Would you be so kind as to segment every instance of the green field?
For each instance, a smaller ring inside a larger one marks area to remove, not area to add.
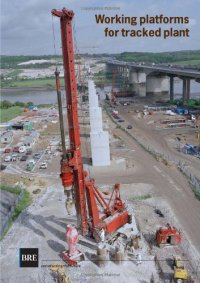
[[[22,72],[22,69],[32,69],[36,68],[43,69],[53,66],[55,67],[55,59],[59,65],[62,64],[62,56],[45,55],[39,56],[8,56],[2,55],[1,60],[1,68],[7,70],[1,74],[1,88],[36,88],[55,89],[55,79],[53,76],[50,78],[28,79],[19,77],[20,72]],[[200,66],[200,50],[190,50],[186,51],[166,52],[155,53],[151,52],[125,52],[118,54],[97,54],[93,55],[85,54],[80,55],[87,60],[86,58],[92,58],[100,61],[101,63],[101,58],[108,56],[124,61],[129,62],[138,62],[153,63],[157,64],[162,63],[166,64]],[[97,74],[95,74],[95,82],[101,84],[110,83],[112,80],[112,76],[108,77],[105,71],[101,71]],[[54,61],[47,62],[40,64],[19,65],[20,63],[25,62],[31,60],[41,60],[39,59],[54,60]],[[65,79],[61,78],[61,86],[64,87],[64,80]]]
[[[22,190],[21,188],[17,187],[13,187],[9,185],[5,184],[0,184],[0,190],[6,191],[14,194],[19,195],[21,194],[21,198],[18,203],[15,207],[10,219],[8,223],[7,227],[4,232],[1,238],[1,241],[12,225],[13,223],[24,209],[25,209],[31,204],[32,200],[30,193],[26,190]]]
[[[193,51],[186,51],[166,52],[157,53],[147,52],[124,52],[120,54],[115,55],[116,59],[124,61],[144,62],[155,63],[168,63],[179,64],[179,63],[183,64],[188,65],[192,63],[194,65],[200,65],[200,50],[195,50]]]
[[[174,62],[174,64],[181,65],[199,65],[200,67],[200,58],[198,61],[197,59],[195,60],[181,61]]]
[[[7,109],[0,109],[0,122],[2,123],[7,122],[14,118],[18,116],[23,112],[23,108],[18,106],[15,106],[11,107]]]
[[[60,56],[51,55],[31,56],[12,56],[2,55],[1,58],[1,68],[4,69],[8,69],[12,68],[15,69],[19,69],[24,68],[22,69],[29,68],[47,68],[53,65],[53,64],[49,62],[45,62],[41,64],[20,65],[19,65],[20,63],[32,60],[39,60],[43,59],[48,60],[56,60],[58,64],[62,59],[62,57]]]
[[[2,87],[5,88],[13,87],[20,88],[35,88],[40,87],[51,88],[55,88],[55,78],[47,78],[45,79],[37,79],[27,80],[15,80],[3,81],[2,83]],[[62,78],[60,79],[61,83],[61,86],[64,86],[64,79]]]

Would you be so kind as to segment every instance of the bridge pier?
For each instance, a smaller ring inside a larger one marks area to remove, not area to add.
[[[187,79],[187,100],[191,99],[190,98],[190,84],[191,80],[189,79]]]
[[[168,94],[169,92],[169,77],[168,79],[167,75],[151,75],[151,74],[147,76],[146,83],[146,89],[147,95],[151,95],[154,94],[158,95],[163,94]]]
[[[170,101],[171,103],[174,99],[174,76],[170,76]]]
[[[144,72],[140,72],[133,70],[131,70],[129,74],[129,82],[131,91],[133,91],[133,95],[134,94],[138,95],[142,97],[146,96],[146,74]]]
[[[188,78],[184,78],[182,79],[183,81],[183,101],[189,100],[190,98],[190,79]]]

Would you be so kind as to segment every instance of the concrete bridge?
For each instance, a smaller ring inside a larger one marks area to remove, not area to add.
[[[200,83],[200,69],[192,69],[184,67],[176,67],[172,65],[161,65],[141,63],[135,63],[120,61],[112,59],[106,61],[108,73],[109,72],[117,71],[123,77],[128,79],[130,90],[140,96],[144,96],[152,94],[170,94],[170,100],[174,100],[174,78],[177,77],[181,79],[183,83],[183,100],[187,100],[190,99],[190,84],[191,80],[195,80],[195,81]]]

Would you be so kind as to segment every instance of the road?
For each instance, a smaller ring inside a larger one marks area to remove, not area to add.
[[[151,65],[140,63],[139,64],[137,63],[128,62],[116,60],[107,60],[107,64],[109,64],[115,66],[119,66],[131,68],[131,67],[136,69],[137,70],[143,70],[156,71],[160,73],[169,74],[173,74],[178,76],[182,75],[188,77],[199,79],[200,77],[200,73],[199,69],[194,70],[187,68],[182,68],[179,66],[178,68],[173,66],[169,66],[153,65],[151,63]]]

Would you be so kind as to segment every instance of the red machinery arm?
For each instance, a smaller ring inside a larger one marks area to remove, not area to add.
[[[112,75],[112,82],[111,97],[111,102],[114,103],[116,102],[115,94],[114,90],[114,86],[116,77],[116,70],[113,70]]]
[[[77,96],[76,80],[74,62],[73,40],[72,33],[72,19],[74,15],[73,11],[68,10],[64,8],[62,11],[58,10],[52,10],[52,15],[56,16],[60,18],[61,32],[62,47],[64,66],[64,70],[66,97],[67,105],[68,125],[69,131],[70,149],[67,155],[62,157],[61,166],[61,176],[64,187],[74,186],[75,202],[77,214],[78,222],[78,228],[81,228],[82,234],[86,234],[87,230],[86,207],[85,199],[84,180],[84,176],[82,164],[81,154],[80,133],[78,119]]]

